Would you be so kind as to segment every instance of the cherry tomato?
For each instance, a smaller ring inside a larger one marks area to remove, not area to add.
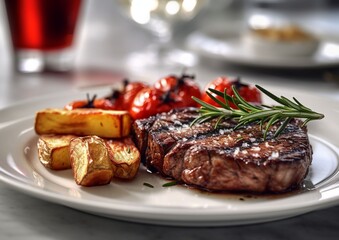
[[[71,102],[64,106],[64,109],[68,110],[72,110],[77,108],[81,108],[85,106],[88,102],[87,100],[77,100],[79,101],[75,101]]]
[[[125,82],[125,84],[124,88],[122,92],[122,96],[123,100],[122,99],[123,108],[127,110],[130,109],[131,106],[136,95],[143,89],[149,86],[141,82]]]
[[[102,98],[100,99],[96,99],[94,102],[94,107],[99,109],[108,110],[123,110],[122,106],[121,101],[120,99],[110,99]]]
[[[224,92],[225,87],[227,89],[226,93],[231,96],[235,96],[232,89],[232,85],[234,85],[241,96],[247,101],[254,104],[260,104],[262,103],[260,91],[253,86],[241,83],[239,78],[232,80],[226,77],[219,77],[211,82],[205,87],[205,91],[206,91],[210,88],[218,90],[222,92]],[[201,99],[205,102],[206,102],[214,106],[220,107],[219,104],[212,100],[206,93],[203,93],[203,94]],[[224,102],[223,98],[219,96],[216,96],[218,99]],[[229,103],[231,107],[236,108],[236,107],[233,103]]]
[[[133,119],[139,119],[146,118],[155,114],[163,112],[167,112],[175,108],[184,107],[185,105],[181,98],[172,92],[170,91],[163,91],[159,89],[149,87],[143,89],[138,93],[134,99],[129,112]]]
[[[118,95],[113,93],[112,96],[115,95],[115,97],[105,98],[96,99],[96,95],[95,94],[91,100],[88,95],[88,100],[82,100],[74,101],[66,105],[64,108],[68,110],[71,110],[79,108],[95,108],[107,110],[122,110],[123,105]]]
[[[199,105],[192,99],[192,96],[199,98],[201,98],[201,93],[200,89],[198,85],[194,80],[194,75],[191,75],[183,74],[180,76],[170,75],[166,77],[162,78],[155,82],[154,87],[154,88],[159,89],[163,91],[172,91],[177,95],[185,102],[185,106],[190,106],[195,107]]]
[[[169,91],[173,89],[178,83],[178,77],[174,75],[169,75],[169,76],[162,78],[158,80],[154,83],[154,88],[159,89],[163,91]]]

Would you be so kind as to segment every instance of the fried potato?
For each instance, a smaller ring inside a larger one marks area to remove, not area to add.
[[[38,156],[40,161],[44,166],[53,170],[62,170],[71,168],[71,164],[69,154],[69,145],[71,140],[77,136],[71,135],[41,135],[38,140],[37,146],[38,150]]]
[[[131,138],[125,138],[121,140],[106,140],[107,145],[108,147],[108,151],[111,162],[112,160],[112,165],[114,173],[114,177],[124,179],[131,179],[135,177],[138,171],[140,164],[140,153],[134,144]]]
[[[130,134],[131,126],[131,118],[127,111],[104,110],[96,109],[76,109],[72,110],[56,109],[45,109],[37,112],[35,122],[35,130],[37,134],[69,134],[85,136],[88,135],[95,135],[106,138],[117,138],[127,136]]]
[[[113,171],[112,164],[109,157],[107,148],[106,144],[104,140],[96,136],[88,136],[84,137],[80,137],[72,139],[70,143],[70,156],[71,164],[73,172],[74,179],[77,184],[83,186],[93,186],[109,184],[113,176]]]

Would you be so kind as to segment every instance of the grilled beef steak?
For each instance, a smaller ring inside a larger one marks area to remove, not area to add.
[[[277,123],[271,127],[265,141],[259,125],[253,124],[234,130],[237,123],[233,120],[225,120],[215,129],[215,119],[201,124],[196,124],[190,127],[190,123],[198,116],[198,111],[194,108],[172,110],[168,113],[159,114],[150,118],[136,121],[133,126],[136,143],[143,157],[144,163],[149,170],[158,172],[167,177],[172,178],[189,185],[212,191],[239,191],[262,192],[282,192],[300,185],[307,174],[312,158],[312,150],[308,139],[306,127],[300,127],[302,122],[296,119],[292,120],[285,129],[277,138],[273,138],[274,133],[281,123]]]

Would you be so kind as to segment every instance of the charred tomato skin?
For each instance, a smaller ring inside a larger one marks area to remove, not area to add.
[[[174,75],[169,75],[169,76],[161,78],[154,83],[154,88],[164,91],[168,91],[172,90],[177,86],[178,82],[178,77]]]
[[[104,98],[95,99],[95,95],[93,99],[79,100],[71,102],[64,106],[65,109],[70,110],[78,108],[96,108],[106,110],[128,110],[130,107],[135,97],[139,91],[147,87],[147,85],[141,82],[127,82],[124,86],[123,90],[116,90],[114,89],[110,95]]]
[[[79,108],[83,108],[88,102],[87,100],[76,100],[78,101],[73,101],[64,106],[64,109],[69,110],[71,110]]]
[[[80,100],[71,102],[64,106],[64,109],[69,110],[71,110],[79,108],[96,108],[106,110],[122,110],[121,105],[122,107],[121,101],[118,100],[120,99],[116,99],[112,100],[104,98],[99,98],[101,99],[95,99],[91,105],[88,105],[89,101],[87,100]]]
[[[253,86],[251,85],[242,83],[239,78],[237,79],[231,79],[227,77],[219,77],[217,78],[206,85],[204,93],[202,95],[201,99],[205,102],[217,107],[220,107],[219,104],[214,101],[206,94],[206,92],[209,88],[218,90],[222,92],[226,89],[226,93],[231,96],[234,96],[234,91],[233,93],[232,86],[234,85],[241,96],[248,102],[255,104],[261,104],[262,102],[261,94],[259,90]],[[214,94],[212,95],[216,96],[219,100],[224,101],[222,97],[221,97]],[[234,108],[238,108],[232,103],[230,103],[230,106]]]
[[[170,75],[160,79],[155,82],[154,87],[155,88],[164,91],[171,91],[175,94],[179,96],[185,103],[186,106],[196,107],[199,105],[192,99],[192,95],[193,96],[197,98],[201,98],[201,93],[200,89],[198,85],[194,80],[194,76],[182,74],[181,76]]]
[[[106,110],[123,110],[121,102],[121,99],[117,98],[118,99],[111,99],[113,100],[102,98],[104,99],[96,99],[94,102],[95,109],[96,108]]]
[[[185,105],[181,98],[177,95],[170,91],[163,91],[159,89],[151,87],[143,89],[138,93],[134,99],[132,104],[129,110],[129,112],[133,119],[139,119],[146,118],[150,116],[158,114],[158,113],[167,112],[175,108],[185,107]]]

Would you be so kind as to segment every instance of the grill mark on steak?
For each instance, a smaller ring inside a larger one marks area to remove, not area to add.
[[[159,138],[160,143],[156,144],[156,142],[151,141],[148,139],[152,138],[152,134],[158,134],[165,133],[170,131],[170,127],[172,130],[179,129],[183,127],[188,128],[189,124],[198,116],[197,108],[184,108],[182,109],[174,109],[167,113],[163,113],[152,116],[146,119],[137,120],[133,123],[132,130],[132,136],[135,143],[141,154],[141,162],[146,166],[149,171],[154,172],[160,171],[161,173],[161,168],[155,167],[158,166],[150,162],[157,162],[162,163],[161,158],[163,157],[162,150],[163,148],[170,149],[175,142],[174,138],[170,143],[170,137],[166,136],[167,138],[167,143],[164,139],[160,140]],[[161,142],[165,143],[161,145]],[[152,151],[148,150],[152,148]],[[154,158],[154,161],[150,160]]]
[[[210,137],[214,137],[220,134],[220,131],[225,132],[231,132],[236,124],[235,122],[226,122],[220,125],[220,128],[216,129],[214,128],[215,122],[211,122],[200,124],[195,125],[191,127],[187,124],[184,124],[176,128],[172,125],[164,131],[159,131],[159,124],[164,129],[163,125],[167,125],[169,121],[164,121],[157,119],[150,131],[148,135],[148,146],[145,153],[146,157],[146,166],[151,166],[161,173],[167,175],[163,170],[163,163],[165,155],[170,152],[173,147],[180,143],[188,142],[193,143],[200,140],[205,141],[206,138]]]
[[[270,128],[266,141],[262,137],[262,132],[258,124],[251,124],[235,130],[236,122],[232,120],[224,120],[219,127],[215,129],[215,120],[189,126],[190,122],[197,117],[197,109],[190,108],[176,110],[147,119],[135,121],[133,127],[139,149],[144,157],[146,167],[152,171],[156,171],[167,177],[170,177],[196,187],[212,191],[240,191],[263,192],[282,192],[299,185],[306,176],[311,163],[312,151],[305,127],[301,128],[301,120],[292,120],[278,137],[273,139],[274,132],[282,123],[277,123]]]
[[[145,154],[147,148],[148,138],[148,132],[152,130],[152,132],[160,132],[168,129],[169,125],[173,125],[173,127],[179,127],[185,123],[189,124],[194,119],[199,115],[195,108],[186,108],[184,109],[174,109],[168,113],[164,113],[149,117],[150,118],[136,120],[133,124],[132,129],[133,129],[132,134],[134,140],[142,155],[146,155]],[[163,126],[159,123],[155,122],[158,120],[167,121],[168,124]]]

